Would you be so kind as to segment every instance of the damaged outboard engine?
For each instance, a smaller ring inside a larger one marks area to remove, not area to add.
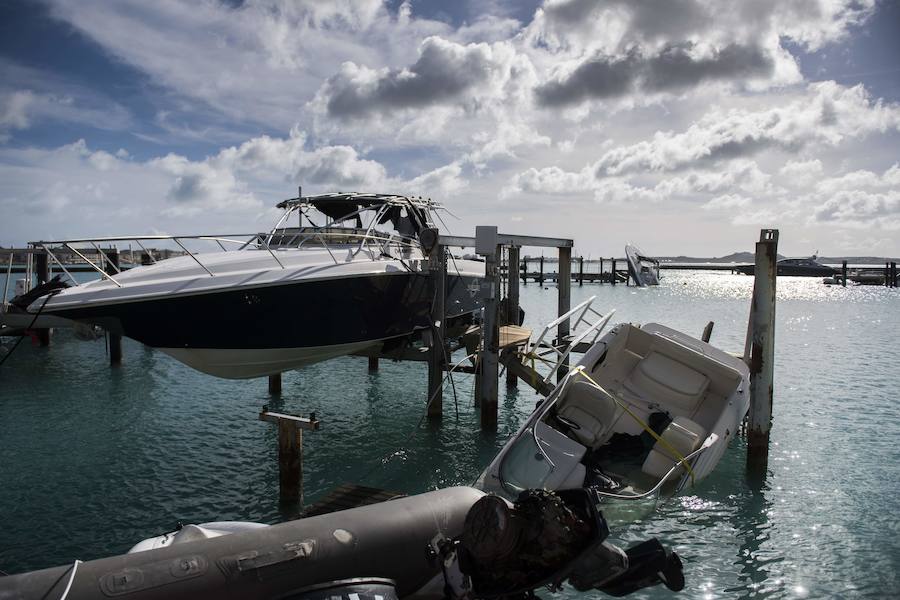
[[[609,533],[605,520],[597,508],[600,499],[589,489],[555,491],[525,490],[513,505],[498,496],[484,496],[468,511],[462,535],[458,539],[438,544],[448,589],[454,598],[512,598],[531,595],[537,587],[559,589],[567,579],[579,591],[596,589],[614,596],[623,596],[639,589],[662,583],[675,592],[684,588],[681,562],[676,553],[666,551],[655,538],[623,551],[605,540]]]

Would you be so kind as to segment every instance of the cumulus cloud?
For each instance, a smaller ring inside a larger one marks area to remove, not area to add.
[[[496,96],[512,79],[529,70],[527,59],[518,56],[509,43],[472,43],[464,45],[433,36],[423,40],[418,58],[410,67],[375,70],[350,62],[343,63],[339,73],[329,78],[318,91],[313,106],[330,116],[339,119],[363,118],[372,114],[386,114],[407,109],[420,109],[437,105],[455,105],[475,110],[480,100]]]
[[[848,88],[832,82],[810,84],[804,97],[785,105],[760,111],[732,110],[726,112],[712,111],[682,133],[658,132],[651,140],[613,149],[604,154],[595,165],[598,176],[615,175],[639,171],[666,171],[675,170],[701,162],[713,162],[751,156],[765,149],[773,148],[793,152],[814,143],[834,146],[846,139],[892,130],[900,130],[900,105],[871,100],[862,85]]]
[[[856,171],[839,176],[820,180],[816,186],[815,191],[804,198],[805,202],[812,208],[812,214],[809,218],[810,223],[827,224],[864,229],[875,227],[897,231],[900,227],[900,164],[895,164],[880,174],[866,170]]]
[[[636,47],[621,56],[597,55],[577,65],[571,72],[563,73],[536,88],[535,93],[539,103],[545,107],[568,106],[592,99],[614,98],[634,93],[678,92],[707,81],[724,80],[744,81],[748,78],[770,76],[774,69],[774,60],[760,47],[730,44],[720,48],[700,48],[697,44],[686,42],[665,46],[649,57]]]
[[[493,59],[491,47],[486,44],[471,44],[464,46],[452,43],[437,37],[430,37],[423,42],[418,60],[408,68],[398,69],[386,69],[377,72],[351,63],[344,63],[340,73],[328,80],[320,91],[329,115],[338,118],[361,117],[373,112],[381,112],[455,102],[467,91],[480,84],[484,84],[498,66]]]
[[[53,149],[0,149],[0,214],[4,214],[4,226],[43,238],[146,233],[147,226],[180,233],[202,220],[204,232],[220,230],[247,231],[271,225],[274,204],[301,185],[306,193],[337,191],[374,191],[427,195],[445,199],[468,186],[461,165],[453,162],[406,179],[390,175],[381,163],[364,158],[348,146],[314,146],[303,131],[295,129],[285,138],[260,136],[197,161],[174,153],[142,161],[131,159],[126,152],[113,153],[92,149],[82,140]]]

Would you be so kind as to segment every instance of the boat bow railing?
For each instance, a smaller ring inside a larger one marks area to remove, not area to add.
[[[103,250],[100,246],[104,244],[114,245],[133,242],[153,265],[159,261],[154,253],[160,250],[146,247],[151,243],[170,243],[175,245],[183,256],[189,256],[209,277],[215,277],[215,272],[202,260],[205,254],[191,249],[188,244],[194,242],[214,242],[222,252],[244,251],[249,249],[264,250],[281,269],[287,268],[279,256],[279,251],[287,249],[299,249],[308,241],[318,242],[329,254],[335,265],[342,262],[333,252],[335,246],[352,246],[350,260],[359,254],[360,250],[371,247],[369,255],[373,261],[386,255],[390,256],[393,249],[402,250],[406,254],[419,246],[413,241],[373,230],[362,230],[332,227],[326,230],[294,231],[288,243],[284,243],[285,234],[266,233],[205,235],[151,235],[86,238],[63,240],[30,242],[29,247],[43,251],[48,257],[50,262],[61,270],[75,286],[80,284],[67,267],[77,263],[65,262],[63,254],[75,255],[95,272],[118,287],[123,286],[116,278],[123,270],[108,259],[107,253],[112,249]],[[94,261],[89,255],[95,255]]]

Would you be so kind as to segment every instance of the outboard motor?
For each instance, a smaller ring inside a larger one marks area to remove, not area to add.
[[[458,539],[440,545],[447,587],[455,598],[528,597],[538,587],[560,588],[567,579],[579,591],[596,589],[614,596],[623,596],[640,589],[662,583],[675,592],[684,588],[681,560],[674,552],[667,552],[655,537],[624,551],[604,541],[609,534],[608,526],[597,508],[599,498],[591,490],[575,489],[555,491],[525,490],[513,505],[498,496],[485,496],[471,508],[466,518],[462,535]]]

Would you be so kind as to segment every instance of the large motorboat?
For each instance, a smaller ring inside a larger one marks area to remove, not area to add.
[[[122,271],[96,264],[75,246],[89,242],[97,249],[97,241],[35,242],[34,246],[45,249],[63,272],[66,266],[54,256],[54,249],[72,251],[104,273],[103,278],[36,299],[28,310],[100,326],[158,349],[200,371],[223,378],[245,378],[263,376],[402,339],[435,323],[431,316],[433,294],[428,280],[427,245],[435,242],[432,216],[440,206],[431,200],[396,195],[339,193],[291,198],[276,205],[285,211],[271,232],[247,236],[155,236],[103,239],[103,244],[121,240],[154,241],[165,239],[180,246],[185,254]],[[485,273],[483,263],[455,259],[448,264],[445,307],[448,323],[466,321],[480,305],[475,293]],[[210,252],[188,251],[188,240],[214,242],[222,248]],[[292,216],[299,220],[298,227],[287,226]],[[229,243],[239,244],[237,250],[225,251]]]
[[[776,266],[776,273],[780,276],[829,277],[836,274],[837,270],[832,267],[823,264],[819,262],[816,255],[803,258],[787,258],[777,261]],[[735,271],[749,275],[755,274],[755,264],[736,266]]]
[[[626,260],[630,276],[635,285],[642,287],[659,284],[660,274],[660,268],[658,259],[650,257],[635,246],[631,244],[627,244],[625,248]]]
[[[643,500],[656,501],[704,478],[715,468],[730,439],[736,435],[749,404],[749,371],[744,362],[698,339],[659,324],[636,325],[623,322],[599,338],[481,474],[477,487],[514,499],[522,490],[539,487],[552,490],[591,488],[605,501],[636,507]]]

